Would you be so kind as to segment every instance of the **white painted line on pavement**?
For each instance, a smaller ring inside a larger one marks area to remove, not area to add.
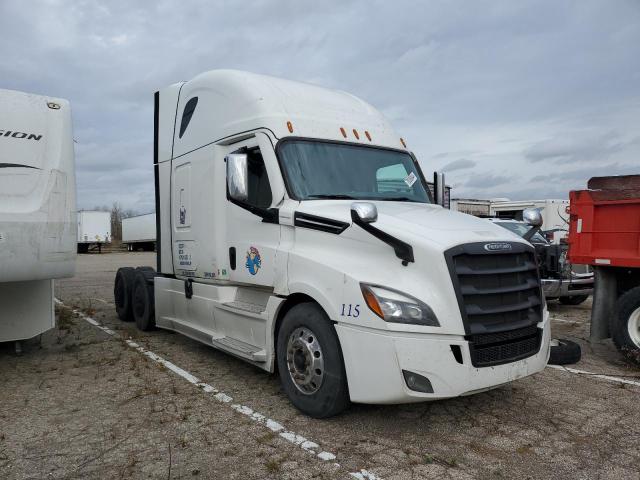
[[[608,375],[599,374],[558,365],[547,365],[547,367],[580,375],[582,375],[620,383],[632,385],[640,387],[640,381],[634,381],[626,379]]]
[[[569,320],[550,316],[550,319],[553,321],[564,323],[569,323],[573,324],[582,323],[578,320]]]
[[[124,339],[125,343],[130,347],[183,378],[190,383],[198,387],[205,393],[212,393],[215,399],[222,403],[227,404],[237,412],[242,414],[251,420],[264,426],[284,439],[323,461],[332,461],[336,459],[336,455],[327,451],[321,451],[317,443],[286,429],[283,425],[274,420],[270,419],[246,406],[233,403],[233,398],[199,379],[187,371],[129,339]],[[87,322],[111,336],[118,337],[117,333],[113,330],[102,325],[94,319],[77,309],[72,309],[56,298],[55,303],[63,307],[69,308]],[[359,472],[352,472],[348,474],[356,478],[366,480],[383,480],[364,469]],[[334,463],[338,468],[341,464]]]
[[[351,476],[359,480],[382,480],[378,477],[374,474],[364,469],[363,469],[358,472],[350,473]]]

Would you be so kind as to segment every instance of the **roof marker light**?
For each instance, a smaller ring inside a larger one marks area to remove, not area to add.
[[[345,129],[342,127],[340,127],[340,130],[344,138],[347,138],[347,135]]]
[[[291,122],[292,121],[287,121],[287,127],[290,133],[293,133],[293,126]]]
[[[359,139],[360,138],[358,133],[356,129],[353,129],[354,137],[355,135],[356,139]]]
[[[403,138],[400,138],[400,140],[404,148],[407,148],[407,146]]]
[[[372,141],[372,139],[370,133],[367,131],[365,131],[365,134],[368,140],[371,141]]]

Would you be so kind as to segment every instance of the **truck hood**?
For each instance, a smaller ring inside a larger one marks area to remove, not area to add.
[[[437,205],[405,202],[373,201],[378,210],[378,219],[373,225],[377,228],[408,242],[425,242],[435,244],[444,249],[458,244],[473,242],[500,241],[525,241],[498,226],[479,218],[445,209]],[[322,217],[345,222],[352,224],[350,209],[353,201],[325,201],[306,201],[301,203],[298,211]]]

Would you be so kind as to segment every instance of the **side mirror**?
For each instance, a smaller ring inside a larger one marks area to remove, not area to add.
[[[440,172],[434,172],[434,180],[433,184],[434,192],[434,197],[435,203],[444,207],[445,203],[445,178],[444,173]]]
[[[373,203],[365,202],[355,202],[351,204],[351,214],[352,220],[367,224],[376,222],[378,217],[377,207]]]
[[[247,154],[231,154],[226,157],[227,188],[229,197],[234,200],[243,202],[247,200],[248,196],[248,177]]]
[[[539,209],[529,208],[523,211],[523,221],[532,227],[522,237],[529,242],[533,237],[540,229],[543,222],[542,216]]]
[[[539,209],[532,208],[528,208],[523,211],[523,221],[529,225],[534,227],[538,227],[542,226],[543,221],[542,216]]]

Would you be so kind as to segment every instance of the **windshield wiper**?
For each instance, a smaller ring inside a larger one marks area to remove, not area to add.
[[[318,194],[314,195],[308,195],[307,198],[310,199],[355,199],[355,197],[349,195],[343,194]]]
[[[416,200],[409,197],[403,196],[399,196],[395,197],[384,197],[376,198],[376,200],[389,201],[400,201],[417,202]]]

